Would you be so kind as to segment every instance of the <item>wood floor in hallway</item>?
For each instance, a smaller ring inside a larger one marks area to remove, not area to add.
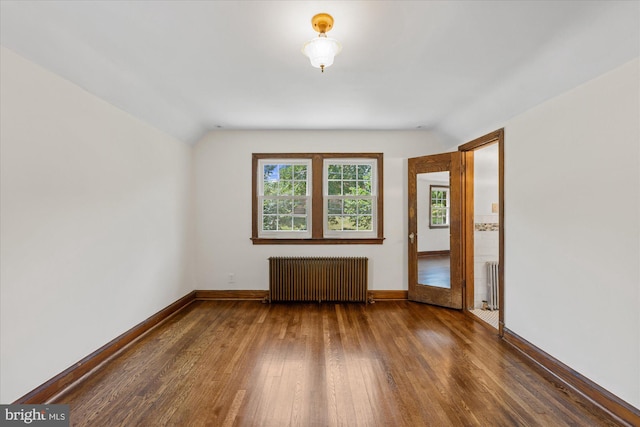
[[[479,323],[460,312],[404,301],[384,301],[373,304],[265,304],[255,301],[197,301],[128,347],[87,379],[52,403],[70,403],[72,426],[299,426],[586,426],[617,425],[589,405],[547,380],[520,355]]]

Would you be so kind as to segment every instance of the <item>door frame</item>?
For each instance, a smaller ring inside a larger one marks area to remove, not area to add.
[[[504,331],[504,312],[505,304],[504,297],[505,293],[504,270],[504,183],[504,127],[463,144],[458,147],[463,156],[463,200],[462,211],[463,219],[462,230],[463,240],[463,285],[463,303],[464,311],[468,312],[473,308],[474,294],[474,232],[475,228],[474,213],[474,197],[473,193],[474,183],[473,152],[483,146],[498,143],[498,178],[499,230],[499,264],[498,275],[499,297],[499,322],[498,333],[502,338]]]

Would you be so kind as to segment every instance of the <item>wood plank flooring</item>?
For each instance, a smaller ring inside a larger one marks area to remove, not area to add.
[[[616,425],[597,410],[548,381],[519,354],[477,322],[460,312],[404,301],[387,301],[374,304],[265,304],[255,301],[197,301],[130,346],[77,386],[52,402],[71,404],[71,426],[455,426],[596,426]]]

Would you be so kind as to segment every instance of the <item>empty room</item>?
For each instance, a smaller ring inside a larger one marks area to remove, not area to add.
[[[62,1],[0,0],[0,415],[3,425],[39,425],[40,419],[81,426],[640,426],[640,1]]]

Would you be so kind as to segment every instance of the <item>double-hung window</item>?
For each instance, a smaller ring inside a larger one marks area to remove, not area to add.
[[[376,237],[376,207],[377,197],[376,176],[376,159],[325,159],[323,171],[324,199],[324,236],[329,237],[345,238],[350,237],[362,238],[367,237]]]
[[[258,202],[261,218],[259,230],[259,237],[276,238],[311,238],[311,208],[311,161],[307,159],[263,159],[258,162],[259,166],[259,187]]]
[[[449,227],[450,220],[450,205],[449,186],[438,186],[430,185],[430,217],[429,228],[445,228]]]
[[[382,163],[383,157],[381,153],[283,153],[279,154],[253,154],[252,239],[254,244],[273,244],[277,243],[306,244],[355,243],[360,244],[381,244],[383,240]]]

